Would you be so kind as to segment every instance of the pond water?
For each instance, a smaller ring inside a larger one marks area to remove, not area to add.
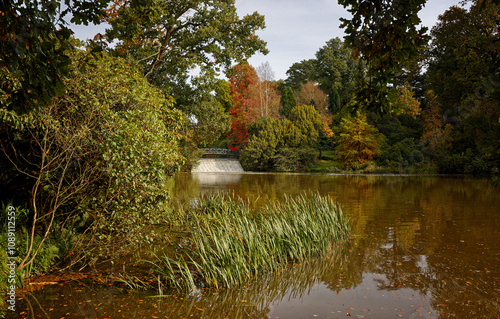
[[[232,174],[177,174],[173,192],[176,203],[185,204],[206,193],[226,192],[246,198],[251,205],[261,205],[269,201],[310,191],[333,197],[339,202],[352,223],[352,234],[346,242],[334,244],[326,257],[291,265],[281,273],[265,275],[243,287],[219,290],[204,289],[185,295],[171,295],[161,298],[150,298],[156,291],[129,293],[112,286],[106,288],[87,285],[81,282],[50,286],[29,296],[32,311],[24,300],[19,305],[18,317],[70,318],[347,318],[500,318],[500,189],[493,187],[491,180],[447,177],[299,174]]]

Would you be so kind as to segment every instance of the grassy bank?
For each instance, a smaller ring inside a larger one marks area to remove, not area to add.
[[[277,272],[289,261],[298,261],[324,253],[329,249],[333,241],[340,239],[350,231],[349,221],[343,214],[340,208],[331,198],[316,195],[309,197],[288,198],[283,202],[274,202],[260,209],[251,209],[241,200],[220,196],[214,196],[201,199],[196,207],[188,212],[186,217],[191,230],[186,241],[174,251],[164,252],[153,264],[162,283],[182,289],[194,290],[197,286],[228,287],[239,285],[259,274]]]

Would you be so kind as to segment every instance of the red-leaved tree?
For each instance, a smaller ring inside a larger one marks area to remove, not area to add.
[[[247,142],[248,138],[247,125],[255,120],[258,115],[257,109],[258,103],[255,93],[255,87],[259,80],[259,79],[255,70],[250,64],[238,64],[233,67],[233,74],[230,79],[230,83],[231,93],[234,103],[233,107],[230,111],[232,118],[231,130],[229,136],[231,140],[228,145],[229,149],[238,150]]]

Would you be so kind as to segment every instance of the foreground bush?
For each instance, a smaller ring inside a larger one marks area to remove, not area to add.
[[[298,261],[327,252],[334,240],[340,239],[350,231],[349,221],[343,214],[339,206],[330,198],[317,195],[310,198],[303,196],[296,198],[286,198],[284,202],[274,202],[257,211],[248,207],[243,201],[219,196],[201,199],[197,207],[187,213],[191,230],[187,243],[171,255],[165,253],[153,264],[169,285],[185,289],[196,289],[197,284],[218,287],[239,285],[261,273],[279,271],[288,261]]]
[[[90,257],[90,248],[95,248],[94,253],[113,258],[108,253],[124,248],[122,240],[115,248],[108,245],[111,240],[124,238],[130,241],[139,234],[138,229],[161,218],[165,212],[165,204],[169,194],[164,183],[177,169],[182,160],[178,147],[180,129],[184,114],[173,109],[173,100],[147,82],[139,71],[128,65],[124,60],[103,55],[97,57],[85,51],[74,51],[68,75],[64,80],[65,86],[62,96],[53,98],[51,103],[35,112],[21,115],[8,110],[8,105],[0,105],[0,132],[5,138],[1,144],[0,161],[2,172],[0,183],[7,191],[1,196],[13,199],[14,204],[20,203],[29,207],[28,240],[26,252],[17,261],[18,270],[30,266],[52,236],[63,234],[78,234],[67,243],[72,249],[74,261],[94,260],[95,255]]]

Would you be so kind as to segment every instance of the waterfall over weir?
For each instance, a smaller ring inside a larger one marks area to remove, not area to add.
[[[244,171],[238,159],[230,158],[201,158],[198,163],[194,168],[193,166],[192,172],[196,173],[201,172],[244,172]]]

